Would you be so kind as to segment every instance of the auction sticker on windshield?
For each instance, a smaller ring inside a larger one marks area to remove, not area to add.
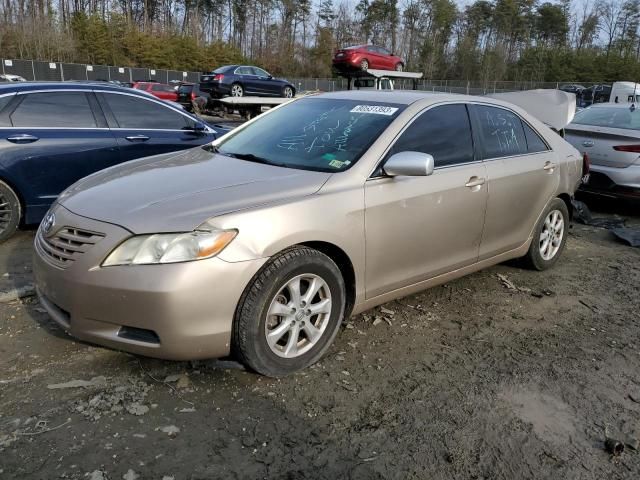
[[[378,105],[357,105],[349,112],[354,113],[364,113],[385,115],[390,116],[394,114],[398,109],[398,108],[386,106]]]

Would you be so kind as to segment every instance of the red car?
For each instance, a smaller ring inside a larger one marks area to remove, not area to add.
[[[352,46],[337,50],[333,59],[333,67],[341,71],[348,70],[359,69],[363,70],[372,69],[403,71],[404,67],[404,62],[402,58],[392,54],[385,48],[372,45],[361,45],[357,46]]]
[[[142,90],[147,92],[159,98],[164,100],[177,101],[178,96],[175,87],[167,84],[158,83],[154,82],[135,82],[133,86],[134,89]]]

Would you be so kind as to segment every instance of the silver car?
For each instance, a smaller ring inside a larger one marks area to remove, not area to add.
[[[609,103],[594,105],[577,113],[572,123],[565,128],[565,139],[579,150],[587,154],[591,165],[589,181],[582,186],[583,190],[606,195],[640,198],[640,112],[629,104],[620,104]]]
[[[341,92],[298,99],[259,116],[206,147],[134,161],[89,176],[64,192],[44,219],[36,235],[34,269],[40,301],[54,319],[76,338],[135,353],[169,359],[194,359],[234,355],[256,371],[269,376],[285,375],[314,363],[329,348],[344,318],[388,301],[448,281],[508,259],[523,257],[537,270],[556,264],[566,240],[571,198],[582,176],[582,160],[578,151],[536,119],[508,103],[488,98],[408,92]]]

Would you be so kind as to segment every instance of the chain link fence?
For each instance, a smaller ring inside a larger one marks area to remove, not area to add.
[[[198,82],[201,74],[198,72],[180,71],[161,69],[139,68],[81,64],[24,60],[1,59],[1,73],[20,76],[30,81],[71,81],[75,80],[94,81],[110,81],[131,82],[149,80],[155,80],[166,84],[172,81],[178,81]]]
[[[75,80],[131,82],[153,80],[163,83],[174,81],[198,82],[201,74],[196,72],[146,68],[109,66],[23,60],[1,59],[1,73],[17,75],[32,81],[68,81]],[[571,82],[502,81],[492,81],[438,80],[422,79],[417,82],[417,89],[426,91],[456,93],[476,95],[543,88],[552,89]],[[346,90],[348,86],[348,79],[340,77],[334,78],[293,78],[289,79],[299,92],[308,91],[329,91]],[[413,89],[413,80],[397,79],[393,81],[395,89]],[[595,84],[580,82],[582,86],[588,87]]]

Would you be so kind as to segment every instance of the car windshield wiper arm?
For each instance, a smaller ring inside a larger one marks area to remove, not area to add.
[[[235,153],[223,151],[218,151],[217,153],[235,158],[252,162],[278,166],[286,166],[282,164],[275,163],[265,158],[257,156],[253,154],[249,153]]]

